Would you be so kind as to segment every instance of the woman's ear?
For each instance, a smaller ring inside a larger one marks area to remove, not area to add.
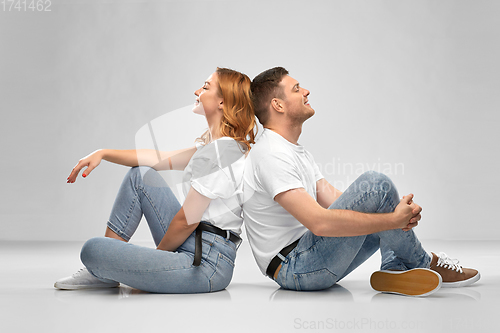
[[[219,110],[223,110],[223,100],[221,99],[218,106]]]

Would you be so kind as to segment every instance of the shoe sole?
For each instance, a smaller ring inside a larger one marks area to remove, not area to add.
[[[63,290],[71,290],[90,289],[95,289],[114,288],[119,287],[120,283],[115,284],[101,285],[69,285],[61,284],[56,282],[54,285],[55,288]]]
[[[454,282],[443,282],[442,285],[443,288],[453,288],[464,287],[472,284],[476,282],[480,279],[480,273],[478,272],[477,274],[470,278],[466,280]]]
[[[406,271],[390,271],[386,270],[374,272],[371,276],[370,281],[372,288],[377,291],[387,293],[391,293],[409,296],[427,296],[439,290],[442,285],[442,278],[438,273],[429,269],[421,268],[418,268]]]

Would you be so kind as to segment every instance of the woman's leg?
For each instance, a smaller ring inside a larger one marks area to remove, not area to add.
[[[111,238],[119,240],[126,242],[128,241],[121,237],[116,233],[108,227],[106,227],[106,231],[105,232],[104,237]]]
[[[105,236],[114,240],[118,240],[122,243],[128,242],[136,230],[143,215],[145,216],[155,242],[158,246],[165,233],[172,219],[181,207],[176,198],[162,177],[153,169],[146,167],[136,167],[129,170],[120,187],[108,221]],[[81,270],[71,276],[56,281],[54,287],[62,289],[74,289],[114,287],[118,285],[115,281],[124,282],[116,279],[97,278],[87,266],[87,270]],[[93,253],[94,257],[109,255],[122,256],[120,252],[114,253]],[[114,262],[101,261],[99,269],[104,269],[109,265],[113,266]],[[120,251],[121,247],[107,247],[105,251]],[[136,258],[139,262],[142,258]]]
[[[116,281],[142,290],[161,293],[196,293],[217,291],[225,288],[231,280],[236,252],[235,245],[222,237],[210,233],[202,232],[202,261],[199,267],[192,266],[195,246],[194,233],[182,244],[176,252],[163,251],[139,246],[108,238],[93,238],[86,242],[82,249],[81,259],[91,275],[104,282]],[[136,229],[142,216],[145,216],[157,246],[165,233],[171,221],[181,206],[166,183],[156,171],[150,168],[139,167],[131,169],[122,183],[108,222],[108,228],[121,237],[128,241]]]
[[[157,171],[148,167],[134,167],[129,170],[120,187],[116,198],[107,224],[106,237],[114,238],[129,241],[131,237],[135,232],[144,214],[156,245],[161,241],[172,219],[181,207],[177,199],[167,184]]]
[[[108,238],[93,238],[86,242],[82,249],[81,259],[91,274],[103,281],[117,281],[141,290],[159,293],[202,293],[222,290],[228,285],[232,277],[236,252],[234,244],[220,236],[209,233],[203,232],[202,262],[200,266],[193,266],[194,236],[190,236],[177,252],[163,251],[139,246]]]

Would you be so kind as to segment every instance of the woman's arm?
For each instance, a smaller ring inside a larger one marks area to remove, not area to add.
[[[139,166],[149,166],[157,170],[183,170],[187,165],[192,156],[196,151],[196,147],[167,152],[162,152],[150,149],[130,150],[121,150],[101,149],[96,151],[81,159],[78,163],[72,170],[67,180],[68,183],[74,183],[78,175],[82,168],[87,167],[81,176],[85,177],[88,176],[92,170],[100,164],[101,160],[105,160],[114,163],[130,167]]]
[[[187,165],[194,154],[198,149],[194,146],[191,147],[174,151],[165,152],[148,149],[137,150],[137,157],[139,165],[144,165],[149,166],[157,170],[184,170]]]
[[[104,149],[100,150],[102,155],[102,159],[114,163],[127,166],[148,166],[153,168],[156,170],[184,170],[192,156],[196,151],[196,147],[191,147],[189,148],[166,152],[150,149],[128,150],[118,150]]]
[[[174,217],[169,226],[166,233],[157,248],[158,250],[171,251],[175,251],[189,236],[197,227],[203,215],[211,200],[199,193],[191,187],[185,200],[184,204],[179,211]]]

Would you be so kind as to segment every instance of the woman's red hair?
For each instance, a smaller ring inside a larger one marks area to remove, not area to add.
[[[256,133],[254,131],[256,123],[255,118],[251,92],[251,81],[248,76],[239,72],[226,68],[217,68],[216,72],[218,76],[218,90],[223,99],[223,113],[219,129],[221,136],[230,137],[240,142],[246,146],[249,151],[250,145],[254,143]],[[210,134],[207,131],[201,138],[201,140],[207,142]]]

